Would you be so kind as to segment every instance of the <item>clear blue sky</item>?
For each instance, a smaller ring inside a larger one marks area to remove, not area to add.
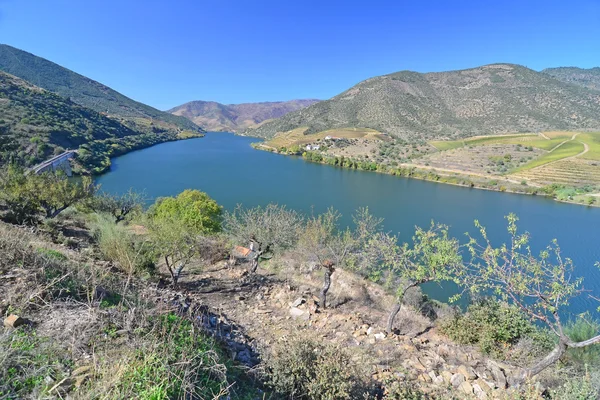
[[[506,0],[491,2],[484,0],[410,1],[262,0],[0,0],[0,42],[32,52],[105,84],[128,96],[161,109],[165,109],[196,99],[233,103],[304,98],[328,98],[369,77],[406,69],[424,72],[466,68],[494,62],[518,63],[537,70],[555,66],[600,67],[600,0]]]

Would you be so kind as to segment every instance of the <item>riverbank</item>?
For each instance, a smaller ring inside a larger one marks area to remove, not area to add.
[[[525,180],[518,183],[502,176],[491,179],[478,175],[468,174],[462,174],[456,171],[451,172],[429,167],[425,168],[410,164],[400,164],[392,166],[345,157],[325,155],[317,151],[308,151],[291,153],[279,151],[274,147],[259,143],[252,143],[254,149],[280,154],[300,156],[307,161],[342,168],[381,173],[390,175],[471,188],[482,189],[492,191],[547,197],[560,202],[582,205],[600,207],[600,198],[596,192],[587,192],[587,188],[577,188],[556,184],[541,186],[528,184]]]

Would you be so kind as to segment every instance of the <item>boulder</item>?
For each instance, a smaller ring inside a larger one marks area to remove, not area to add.
[[[310,314],[306,311],[300,309],[296,307],[292,307],[289,312],[292,318],[292,319],[296,320],[298,319],[307,321],[310,318]]]
[[[461,384],[466,381],[465,377],[461,374],[459,373],[455,373],[457,374],[453,374],[450,380],[451,385],[456,388],[460,387]]]
[[[306,301],[303,297],[299,297],[301,298],[297,298],[292,304],[292,307],[298,307],[306,302]]]
[[[459,373],[463,375],[469,380],[473,380],[477,379],[477,375],[472,367],[464,365],[461,365],[457,368],[456,373]]]
[[[459,387],[459,390],[469,395],[473,394],[473,386],[468,382],[470,381],[465,381],[461,383]]]

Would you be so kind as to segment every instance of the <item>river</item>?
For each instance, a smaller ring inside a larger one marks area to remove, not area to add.
[[[348,222],[352,213],[359,207],[368,206],[372,213],[385,219],[385,230],[400,233],[401,240],[409,242],[415,226],[428,226],[432,220],[449,225],[453,235],[464,241],[466,232],[477,233],[473,223],[476,218],[485,226],[492,241],[498,245],[507,239],[505,216],[512,212],[518,215],[520,229],[529,231],[532,235],[532,248],[537,253],[553,239],[557,238],[564,256],[572,258],[576,268],[576,275],[584,277],[584,287],[600,297],[600,270],[593,265],[600,260],[600,209],[557,202],[547,198],[466,188],[382,174],[344,169],[306,162],[300,158],[280,155],[252,149],[249,144],[258,140],[226,133],[208,133],[204,138],[164,143],[115,158],[110,171],[97,179],[104,191],[115,193],[125,192],[130,188],[143,192],[150,201],[160,196],[172,196],[188,188],[199,189],[206,192],[227,209],[232,209],[237,204],[248,206],[265,205],[271,202],[282,204],[308,213],[321,212],[332,206],[341,212]],[[600,304],[586,297],[577,299],[568,309],[572,313],[595,310]],[[428,286],[425,292],[440,300],[447,300],[451,287]]]

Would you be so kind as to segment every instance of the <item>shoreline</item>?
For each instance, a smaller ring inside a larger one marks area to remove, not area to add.
[[[306,155],[313,152],[304,152],[301,154],[292,154],[297,156],[301,156],[305,162],[310,162],[338,168],[378,173],[445,184],[467,188],[533,196],[542,196],[561,203],[600,208],[600,196],[596,193],[583,194],[580,196],[588,196],[597,199],[591,204],[586,204],[582,202],[559,199],[552,193],[544,192],[546,187],[540,186],[522,186],[531,190],[518,190],[516,185],[502,177],[497,177],[496,179],[479,182],[474,178],[487,179],[473,175],[453,175],[441,173],[434,168],[430,169],[420,168],[416,166],[407,164],[402,164],[395,168],[376,164],[374,169],[370,168],[349,167],[344,165],[330,164],[331,160],[335,159],[335,156],[331,156],[319,154],[321,159],[308,159]],[[286,156],[293,155],[287,153],[279,152],[276,148],[260,143],[254,143],[250,146],[257,150],[270,152]],[[353,165],[359,165],[358,161],[346,158],[352,161]],[[490,183],[498,180],[494,185]],[[487,184],[491,186],[482,186]]]

